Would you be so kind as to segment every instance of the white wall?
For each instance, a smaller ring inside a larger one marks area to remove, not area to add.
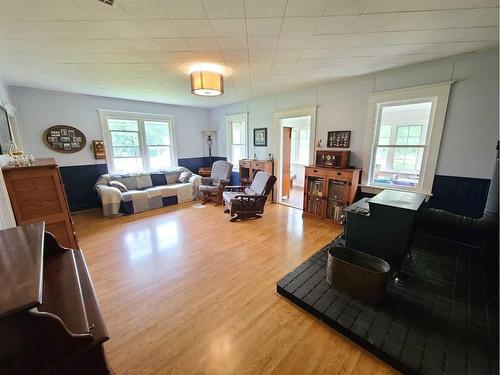
[[[495,158],[495,148],[498,137],[498,48],[486,51],[410,66],[399,69],[337,81],[321,87],[311,88],[264,97],[217,108],[211,110],[211,127],[219,132],[219,156],[226,156],[225,136],[226,132],[224,118],[227,113],[249,112],[250,155],[256,153],[259,158],[265,158],[268,152],[276,153],[277,147],[274,114],[276,110],[317,105],[316,143],[321,138],[323,146],[326,144],[327,132],[333,130],[351,130],[351,165],[361,167],[362,163],[365,131],[369,95],[374,92],[448,81],[453,79],[457,81],[452,88],[436,174],[491,179]],[[268,127],[268,148],[253,147],[253,131],[254,127]]]
[[[15,226],[16,225],[13,213],[5,183],[2,172],[0,175],[0,230]],[[0,76],[0,105],[4,106],[8,104],[10,100],[9,92],[8,91],[8,86]],[[8,156],[4,156],[0,155],[0,167],[7,164],[9,160]]]
[[[103,139],[97,109],[116,110],[149,113],[174,115],[177,119],[175,124],[178,158],[203,157],[204,144],[202,130],[210,128],[210,113],[208,109],[111,98],[85,95],[20,87],[10,87],[10,95],[16,109],[17,120],[23,143],[24,152],[32,154],[36,157],[55,157],[60,166],[67,166],[105,163],[105,160],[95,160],[90,146],[93,139]],[[55,152],[45,146],[41,137],[46,129],[58,124],[66,124],[76,127],[86,135],[87,145],[85,149],[76,153],[66,154]]]

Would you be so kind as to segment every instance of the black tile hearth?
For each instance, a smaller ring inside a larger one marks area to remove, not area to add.
[[[328,245],[277,282],[277,292],[323,321],[356,343],[404,373],[419,374],[498,374],[498,317],[497,278],[483,270],[477,253],[479,250],[419,235],[412,247],[412,256],[406,259],[396,279],[391,279],[388,284],[386,298],[381,304],[374,306],[361,303],[326,283],[326,266]]]

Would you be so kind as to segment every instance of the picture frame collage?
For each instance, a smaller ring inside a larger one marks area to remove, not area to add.
[[[43,133],[43,140],[47,147],[57,152],[66,153],[73,153],[82,150],[86,144],[86,136],[78,129],[68,125],[57,125],[49,128]]]

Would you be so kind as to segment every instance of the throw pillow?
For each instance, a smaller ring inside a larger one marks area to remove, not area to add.
[[[158,186],[167,185],[167,182],[166,175],[161,173],[155,173],[150,175],[151,177],[152,185],[154,186]]]
[[[181,183],[187,183],[191,177],[192,176],[192,172],[188,171],[184,171],[182,172],[181,172],[177,181]]]
[[[177,182],[180,175],[180,173],[178,172],[167,173],[166,176],[167,184],[174,184]]]
[[[120,190],[120,192],[127,192],[128,190],[126,186],[122,183],[118,181],[109,181],[108,185],[112,187],[114,187]]]

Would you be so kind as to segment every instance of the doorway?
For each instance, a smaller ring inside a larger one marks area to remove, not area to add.
[[[280,167],[281,175],[278,201],[283,204],[303,210],[304,181],[305,167],[310,164],[310,159],[312,146],[311,139],[311,133],[312,115],[305,116],[280,118],[280,142],[281,146],[280,155]]]

